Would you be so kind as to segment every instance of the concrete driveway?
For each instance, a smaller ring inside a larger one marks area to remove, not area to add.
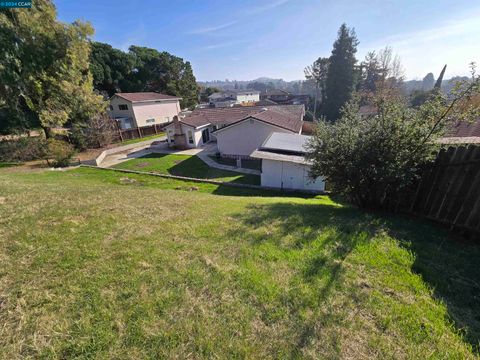
[[[161,142],[163,143],[153,145],[146,147],[139,148],[113,154],[107,155],[101,163],[99,167],[107,168],[129,160],[134,158],[138,158],[152,153],[168,154],[189,155],[198,155],[201,153],[206,155],[207,157],[212,154],[216,153],[216,143],[211,143],[207,144],[199,148],[183,150],[178,150],[169,148],[167,142]]]

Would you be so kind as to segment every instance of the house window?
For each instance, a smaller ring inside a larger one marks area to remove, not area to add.
[[[170,141],[170,143],[174,143],[174,132],[172,130],[168,130],[169,137]]]
[[[128,105],[126,104],[120,104],[119,106],[119,110],[128,110]]]
[[[193,134],[191,130],[188,130],[187,132],[188,138],[189,145],[190,144],[194,144]]]
[[[164,118],[165,122],[169,122],[170,121],[170,117],[166,117]]]
[[[147,119],[146,122],[148,124],[155,123],[155,119],[153,118],[149,119]]]

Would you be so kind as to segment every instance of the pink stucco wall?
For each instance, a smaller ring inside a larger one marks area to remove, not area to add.
[[[180,111],[180,106],[178,100],[170,100],[166,101],[157,102],[133,103],[133,109],[137,126],[141,127],[142,126],[153,125],[153,123],[146,123],[146,119],[155,119],[155,124],[159,124],[167,122],[172,121],[173,117],[177,115]]]

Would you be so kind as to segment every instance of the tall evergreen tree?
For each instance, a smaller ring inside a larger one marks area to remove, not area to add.
[[[422,90],[425,91],[429,91],[433,89],[435,84],[435,79],[433,73],[430,72],[423,78],[422,83]]]
[[[359,42],[358,41],[354,29],[348,28],[346,24],[342,24],[338,32],[338,36],[333,46],[332,53],[329,60],[328,74],[326,84],[326,100],[324,110],[324,114],[330,121],[334,121],[339,118],[341,109],[350,99],[355,88],[357,75],[356,66],[357,60],[355,56]]]

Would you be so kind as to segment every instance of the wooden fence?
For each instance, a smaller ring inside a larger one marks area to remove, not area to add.
[[[465,146],[451,147],[440,151],[435,162],[425,170],[417,188],[410,200],[407,208],[409,212],[418,215],[443,223],[451,227],[473,234],[476,238],[480,238],[480,146]]]
[[[162,132],[164,124],[160,125],[154,124],[154,125],[137,128],[127,129],[118,129],[118,134],[119,140],[123,141],[142,138],[144,137],[158,134]]]

